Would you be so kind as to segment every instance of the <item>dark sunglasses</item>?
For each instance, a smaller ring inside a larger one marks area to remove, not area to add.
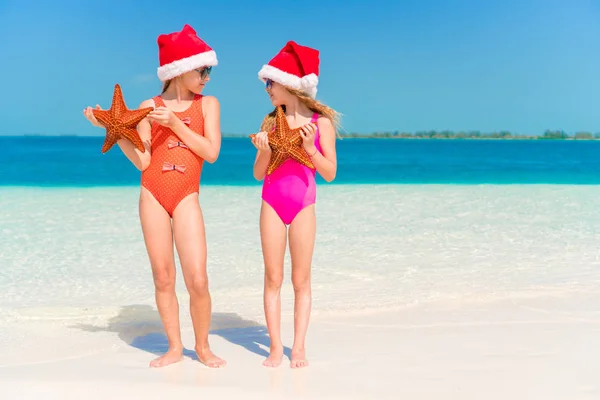
[[[200,69],[196,69],[196,70],[200,75],[202,80],[209,76],[212,70],[212,66],[211,66]]]
[[[273,84],[273,81],[271,79],[267,79],[265,83],[267,89],[271,89]]]

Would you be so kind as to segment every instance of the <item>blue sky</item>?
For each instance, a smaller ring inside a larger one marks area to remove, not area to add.
[[[0,98],[2,113],[1,134],[37,134],[104,135],[103,131],[88,124],[81,112],[86,105],[110,106],[114,83],[120,83],[129,108],[158,93],[160,86],[156,73],[158,62],[156,39],[159,34],[180,30],[188,22],[217,53],[219,62],[204,93],[217,96],[221,103],[223,132],[244,134],[254,132],[271,107],[257,76],[258,70],[290,39],[321,50],[319,98],[344,114],[343,123],[345,131],[365,132],[390,130],[413,131],[437,129],[494,131],[499,129],[535,135],[549,129],[600,131],[600,2],[592,0],[508,0],[310,1],[143,1],[103,2],[0,0],[0,53],[3,94]]]

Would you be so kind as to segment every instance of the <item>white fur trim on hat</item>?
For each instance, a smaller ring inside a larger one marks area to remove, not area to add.
[[[292,88],[303,91],[313,98],[315,97],[317,92],[318,78],[316,74],[312,73],[301,78],[295,75],[286,72],[270,65],[263,65],[258,74],[259,80],[265,82],[268,78],[283,85]]]
[[[158,67],[157,72],[159,79],[163,82],[198,68],[208,66],[214,66],[218,64],[217,56],[214,50],[198,54],[169,63],[162,66]]]

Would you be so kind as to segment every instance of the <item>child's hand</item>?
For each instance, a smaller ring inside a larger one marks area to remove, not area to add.
[[[262,131],[258,133],[251,139],[253,144],[259,151],[264,152],[270,152],[271,150],[268,140],[268,136],[267,132]]]
[[[166,107],[158,107],[151,111],[147,116],[149,120],[154,121],[163,126],[170,128],[172,128],[178,119],[172,111]]]
[[[300,133],[302,137],[304,149],[311,154],[316,150],[315,141],[316,130],[316,126],[314,123],[310,123],[303,126]]]
[[[100,127],[104,127],[94,116],[92,107],[89,106],[83,110],[84,116],[91,122],[93,126]],[[99,105],[95,105],[97,110],[101,110],[101,108]]]

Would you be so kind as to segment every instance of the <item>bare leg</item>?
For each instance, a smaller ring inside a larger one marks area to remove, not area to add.
[[[198,193],[185,197],[174,210],[173,219],[173,225],[175,240],[182,267],[182,271],[185,283],[190,296],[190,310],[196,341],[195,349],[200,362],[211,368],[217,368],[225,366],[226,362],[212,353],[208,340],[211,317],[211,299],[208,287],[208,279],[206,266],[207,262],[207,249],[203,216],[198,201]]]
[[[316,233],[316,219],[314,206],[309,206],[302,210],[296,217],[290,226],[289,238],[290,246],[290,252],[292,260],[292,281],[294,289],[295,298],[294,309],[294,341],[291,354],[291,368],[299,368],[308,366],[308,362],[305,355],[305,340],[308,327],[311,309],[311,266]]]
[[[151,264],[155,290],[155,300],[168,341],[169,349],[163,356],[151,361],[150,367],[162,367],[180,361],[182,357],[183,347],[180,334],[178,302],[175,291],[175,267],[173,249],[173,240],[170,216],[146,188],[142,187],[141,191],[139,209],[141,223],[144,239]]]
[[[280,293],[283,280],[283,267],[286,244],[286,227],[271,206],[263,201],[261,209],[260,222],[260,230],[263,256],[265,267],[264,290],[264,308],[268,331],[270,339],[270,355],[263,363],[264,366],[271,367],[276,367],[280,365],[283,357],[283,347],[280,330],[281,308],[281,300]]]

